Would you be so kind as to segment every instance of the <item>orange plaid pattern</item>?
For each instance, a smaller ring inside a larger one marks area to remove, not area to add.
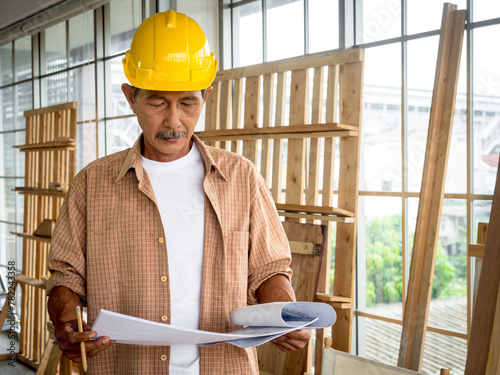
[[[168,254],[163,227],[150,181],[141,164],[142,135],[132,148],[94,161],[82,170],[74,179],[61,209],[53,237],[48,268],[53,273],[48,283],[47,294],[56,286],[66,286],[79,295],[88,308],[88,323],[92,324],[101,308],[158,322],[169,323],[170,307],[168,269]],[[230,323],[230,312],[237,307],[257,303],[255,292],[262,282],[276,274],[291,276],[290,263],[291,257],[288,243],[266,183],[253,164],[242,157],[226,151],[206,146],[194,136],[204,160],[205,168],[205,228],[200,329],[209,331],[228,332],[238,328]],[[169,347],[136,346],[115,344],[109,349],[89,359],[89,374],[168,374]],[[200,374],[259,374],[255,348],[243,349],[227,344],[200,348]]]

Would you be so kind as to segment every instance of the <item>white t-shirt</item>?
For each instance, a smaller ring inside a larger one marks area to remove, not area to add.
[[[153,188],[165,233],[168,257],[168,271],[170,283],[171,315],[171,324],[188,328],[199,329],[204,236],[204,191],[203,186],[204,176],[203,159],[195,143],[186,156],[171,162],[157,162],[142,157],[142,164],[148,175]],[[199,348],[195,345],[172,345],[169,370],[171,374],[199,374]]]

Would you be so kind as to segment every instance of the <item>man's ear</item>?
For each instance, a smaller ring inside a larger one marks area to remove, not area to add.
[[[205,91],[205,94],[203,100],[204,98],[204,103],[206,103],[206,101],[209,95],[213,90],[213,86],[208,87]]]
[[[124,94],[133,112],[136,113],[135,108],[135,88],[132,86],[125,83],[124,82],[121,86],[122,91]]]

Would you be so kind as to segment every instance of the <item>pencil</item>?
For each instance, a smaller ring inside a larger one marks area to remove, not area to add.
[[[87,367],[86,354],[84,341],[80,343],[82,362],[83,370],[87,372]],[[80,306],[77,306],[76,309],[78,325],[78,329],[80,333],[83,332],[82,319],[81,313]]]

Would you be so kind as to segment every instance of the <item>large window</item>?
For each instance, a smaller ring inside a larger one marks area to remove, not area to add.
[[[22,238],[14,236],[11,232],[23,232],[24,196],[12,191],[15,187],[24,185],[24,154],[11,146],[25,144],[25,122],[23,111],[73,101],[78,102],[77,134],[77,166],[78,170],[96,158],[131,146],[141,132],[134,115],[123,97],[120,86],[125,80],[121,60],[125,51],[130,45],[135,30],[144,18],[156,11],[150,8],[151,2],[144,0],[112,0],[107,4],[94,10],[84,12],[46,28],[39,33],[14,40],[0,46],[0,197],[0,269],[1,281],[6,285],[6,265],[13,260],[19,273],[22,265]],[[158,6],[166,9],[170,7],[170,0],[160,0]],[[18,294],[15,300],[20,301]]]
[[[282,0],[227,1],[232,23],[224,26],[232,43],[223,47],[232,49],[232,62],[224,61],[224,69],[307,54],[352,47],[365,48],[365,64],[362,142],[360,173],[360,195],[358,211],[357,300],[356,312],[357,320],[353,350],[358,354],[393,364],[397,363],[403,313],[422,177],[443,5],[444,1],[340,0]],[[500,151],[500,74],[495,65],[500,53],[489,41],[500,38],[500,4],[486,0],[454,1],[461,10],[470,4],[463,48],[449,157],[432,295],[422,370],[427,374],[435,373],[441,366],[450,368],[452,374],[463,374],[466,356],[468,320],[467,290],[473,290],[467,275],[474,272],[466,257],[467,243],[475,242],[477,222],[488,222]],[[278,38],[276,30],[282,30]]]

